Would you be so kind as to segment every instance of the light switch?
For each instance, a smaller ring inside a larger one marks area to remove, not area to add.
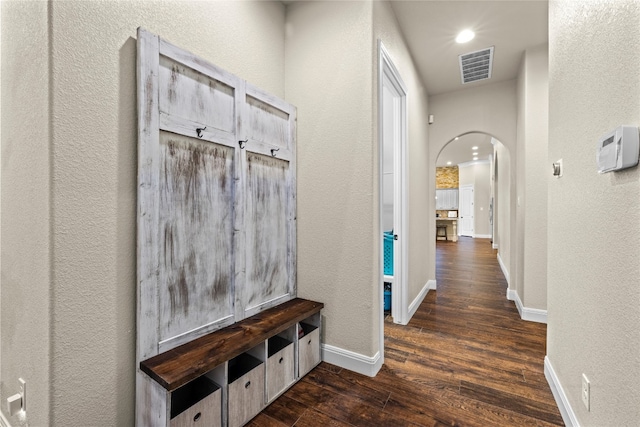
[[[19,412],[22,408],[22,394],[18,393],[7,398],[8,411],[10,415],[11,416],[12,416]]]

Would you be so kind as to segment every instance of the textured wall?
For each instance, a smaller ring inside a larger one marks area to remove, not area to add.
[[[380,242],[378,192],[377,144],[374,145],[373,120],[372,5],[368,2],[294,2],[287,7],[286,58],[286,99],[298,107],[298,165],[298,296],[324,302],[324,343],[371,357],[378,353],[380,330],[380,291],[374,284],[378,283],[381,266],[379,260]]]
[[[28,416],[30,425],[92,426],[103,425],[133,425],[134,411],[136,281],[135,276],[136,150],[135,30],[140,25],[278,96],[284,97],[284,6],[279,2],[15,2],[2,2],[3,69],[12,63],[4,77],[12,77],[10,86],[3,87],[3,106],[2,135],[2,235],[2,352],[7,352],[19,341],[23,351],[3,355],[3,393],[8,393],[19,375],[27,376],[30,397]]]
[[[549,162],[562,158],[565,169],[563,178],[549,181],[548,204],[548,356],[581,426],[640,425],[640,322],[640,256],[640,171],[638,167],[619,172],[600,175],[596,172],[595,147],[601,135],[621,124],[639,125],[640,118],[640,1],[599,1],[579,2],[566,0],[550,2],[549,89]],[[580,386],[582,372],[591,380],[591,411],[587,412],[581,401]]]
[[[34,426],[48,425],[50,371],[49,367],[50,285],[50,172],[48,64],[47,2],[11,2],[5,1],[0,3],[2,10],[0,28],[2,35],[2,79],[1,188],[1,247],[0,310],[2,327],[0,338],[0,379],[0,409],[8,416],[5,399],[18,391],[18,377],[27,380],[29,398],[34,403],[28,407],[28,419],[8,418],[13,426],[24,425],[27,421]]]
[[[521,201],[518,210],[518,233],[523,237],[519,242],[517,266],[518,276],[517,288],[524,307],[546,310],[547,304],[547,234],[539,232],[547,227],[547,197],[548,183],[551,178],[550,165],[548,158],[548,47],[545,45],[527,50],[523,57],[518,80],[519,92],[518,106],[519,110],[518,135],[518,196]]]
[[[495,199],[494,202],[494,216],[496,224],[494,238],[494,243],[498,248],[498,254],[503,266],[506,270],[507,281],[511,283],[510,273],[512,270],[510,267],[512,258],[511,249],[514,241],[512,231],[512,225],[515,221],[512,214],[515,208],[512,202],[512,189],[515,185],[512,179],[512,159],[506,147],[500,142],[496,142],[494,146],[495,155],[497,159],[496,174],[494,184]]]
[[[436,189],[450,189],[459,187],[459,171],[457,166],[453,166],[449,167],[436,167]]]
[[[408,244],[408,287],[407,304],[411,304],[430,279],[435,281],[435,228],[432,221],[435,207],[435,191],[431,195],[429,190],[432,186],[433,172],[430,168],[428,124],[425,119],[428,115],[428,103],[427,94],[406,46],[401,31],[389,2],[385,1],[373,1],[373,37],[371,41],[374,49],[373,56],[375,88],[377,87],[378,61],[377,39],[382,40],[401,76],[407,88],[408,128],[407,170],[408,222],[407,232]],[[377,107],[374,111],[374,127],[377,136]],[[374,105],[378,106],[378,98],[374,95]]]

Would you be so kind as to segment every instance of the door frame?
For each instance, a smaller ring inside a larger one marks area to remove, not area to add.
[[[408,201],[407,186],[407,142],[408,130],[407,97],[408,91],[397,69],[383,43],[379,38],[378,42],[379,60],[378,85],[378,121],[379,177],[378,181],[379,189],[379,212],[382,212],[382,176],[383,130],[383,88],[387,86],[394,94],[394,128],[398,130],[395,135],[394,148],[394,234],[399,237],[394,242],[394,278],[392,286],[392,293],[391,312],[395,323],[408,324],[408,293],[407,274],[408,266],[407,257],[408,253],[407,212]],[[381,243],[379,254],[380,264],[378,286],[380,298],[380,353],[383,358],[384,350],[384,314],[383,307],[384,303],[383,282],[383,246]],[[377,238],[382,242],[382,218],[380,214]]]
[[[464,190],[470,188],[472,192],[471,205],[472,214],[471,227],[472,233],[471,231],[470,237],[475,237],[475,201],[474,184],[467,184],[459,186],[459,216],[462,212],[463,203],[464,197]],[[458,228],[458,235],[460,236],[464,235],[467,236],[466,234],[462,234],[464,221],[460,219],[460,225]]]

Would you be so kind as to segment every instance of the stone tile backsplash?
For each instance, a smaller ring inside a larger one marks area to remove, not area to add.
[[[459,170],[457,166],[453,166],[449,167],[436,167],[436,189],[444,189],[459,188]]]

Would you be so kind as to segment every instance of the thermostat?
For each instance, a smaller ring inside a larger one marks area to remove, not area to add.
[[[597,146],[597,154],[596,158],[597,162],[598,172],[603,173],[620,170],[638,165],[640,150],[639,132],[637,126],[629,126],[623,125],[606,134],[599,139]]]

